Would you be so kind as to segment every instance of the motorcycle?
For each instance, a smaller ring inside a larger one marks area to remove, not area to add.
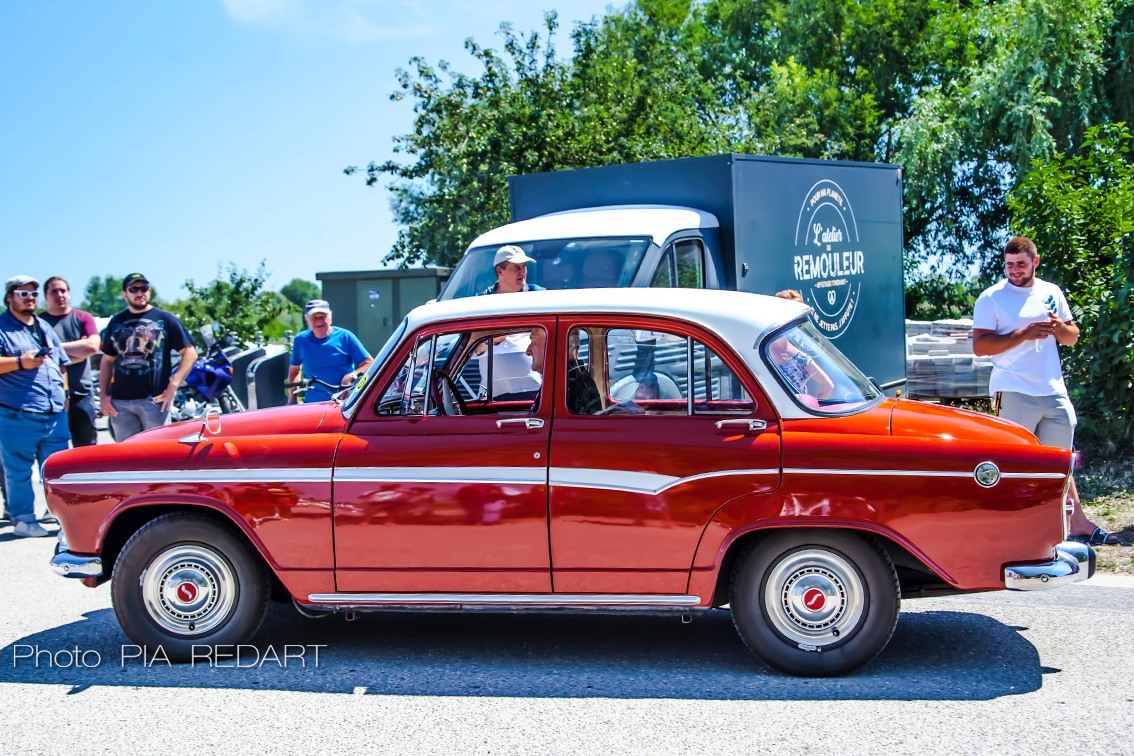
[[[216,323],[202,327],[200,331],[205,348],[205,355],[197,360],[178,389],[170,408],[170,418],[172,422],[203,418],[210,408],[217,407],[221,413],[242,412],[246,409],[232,388],[233,368],[226,352],[234,343],[233,334],[217,339],[216,334],[220,327]]]

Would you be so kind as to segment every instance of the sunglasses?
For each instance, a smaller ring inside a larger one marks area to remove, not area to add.
[[[132,294],[148,292],[151,288],[147,285],[139,285],[135,286],[131,286],[127,288],[127,291]]]
[[[36,298],[39,296],[40,292],[37,290],[25,290],[15,289],[11,292],[16,295],[21,299]]]

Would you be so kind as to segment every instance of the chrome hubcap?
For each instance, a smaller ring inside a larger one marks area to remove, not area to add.
[[[181,544],[170,548],[160,554],[148,568],[141,581],[142,593],[147,612],[153,621],[165,630],[180,635],[199,635],[210,631],[223,622],[230,614],[235,601],[236,579],[231,567],[219,554],[205,546]]]
[[[855,629],[862,618],[865,605],[865,591],[861,577],[850,562],[829,550],[814,548],[790,553],[772,567],[764,591],[764,603],[771,623],[780,634],[796,645],[819,648],[837,643]]]

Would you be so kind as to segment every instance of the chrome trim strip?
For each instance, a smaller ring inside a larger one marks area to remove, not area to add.
[[[66,485],[124,483],[183,483],[280,482],[331,482],[331,468],[256,468],[250,469],[153,470],[92,472],[86,473],[68,473],[48,481],[51,485]]]
[[[681,478],[659,474],[617,470],[577,468],[551,468],[549,474],[550,485],[562,487],[613,490],[639,494],[656,495],[683,484],[716,477],[743,476],[758,476],[779,475],[779,468],[728,470],[709,472]]]
[[[400,483],[404,482],[423,483],[479,483],[543,485],[547,483],[546,467],[424,467],[339,467],[334,470],[334,481]]]
[[[700,597],[692,595],[590,594],[492,594],[448,593],[332,593],[328,594],[309,594],[308,602],[325,605],[371,606],[432,605],[475,606],[640,606],[663,607],[695,607],[701,603]]]
[[[831,469],[809,468],[784,468],[784,474],[836,475],[869,476],[914,477],[946,477],[973,478],[972,470],[961,471],[892,470]],[[1001,473],[1001,479],[1063,479],[1067,476],[1063,473]]]

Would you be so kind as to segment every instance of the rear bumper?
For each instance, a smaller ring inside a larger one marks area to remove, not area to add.
[[[1087,580],[1094,575],[1096,567],[1096,554],[1090,547],[1077,542],[1065,541],[1055,546],[1055,558],[1047,562],[1037,564],[1009,565],[1004,568],[1004,577],[1005,587],[1009,590],[1029,591],[1050,589]]]

